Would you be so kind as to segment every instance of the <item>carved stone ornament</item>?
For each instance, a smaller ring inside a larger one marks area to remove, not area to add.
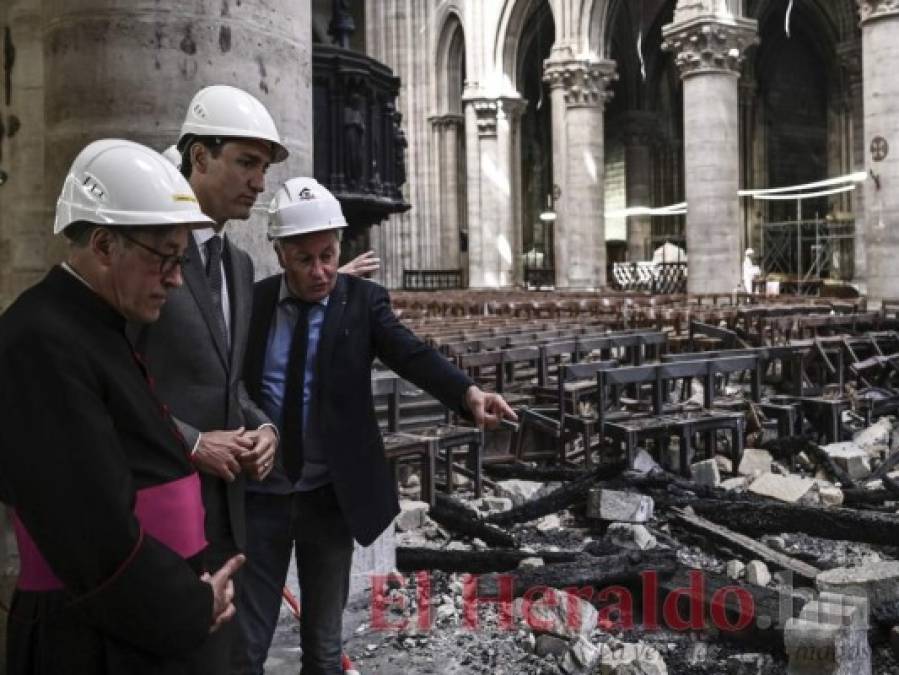
[[[451,128],[456,127],[454,128],[460,129],[464,128],[464,115],[457,113],[446,113],[442,115],[435,115],[430,117],[429,120],[434,127],[438,129]]]
[[[477,98],[469,99],[470,104],[475,112],[479,137],[485,137],[496,136],[498,120],[507,118],[515,119],[524,111],[525,103],[522,99],[500,97],[498,98]]]
[[[592,61],[577,59],[554,60],[550,59],[545,62],[544,79],[551,89],[563,88],[565,101],[569,107],[604,107],[606,102],[612,97],[611,83],[618,78],[614,61]]]
[[[891,16],[899,15],[899,0],[857,0],[861,22],[864,23],[867,21],[879,19]]]
[[[756,21],[742,18],[731,19],[724,21],[716,17],[708,15],[680,23],[672,23],[663,28],[663,49],[674,53],[676,63],[683,77],[704,72],[726,72],[738,74],[747,49],[758,42],[758,30]]]

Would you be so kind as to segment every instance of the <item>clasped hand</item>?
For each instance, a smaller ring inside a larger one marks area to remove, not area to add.
[[[277,437],[270,425],[254,430],[247,430],[243,427],[227,431],[221,430],[201,433],[196,449],[192,456],[192,461],[197,468],[205,473],[217,476],[231,483],[242,471],[246,471],[248,476],[256,480],[264,480],[273,468],[275,452],[277,448]]]

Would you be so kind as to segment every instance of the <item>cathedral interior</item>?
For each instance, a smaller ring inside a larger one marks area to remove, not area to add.
[[[87,142],[107,136],[135,140],[161,151],[176,140],[189,100],[203,86],[228,83],[254,94],[272,113],[290,157],[272,166],[250,220],[228,224],[228,234],[251,254],[258,279],[279,269],[265,234],[266,207],[275,188],[292,175],[314,176],[339,198],[349,225],[340,250],[344,262],[371,248],[382,262],[373,279],[390,289],[399,317],[463,367],[467,356],[500,348],[533,348],[525,369],[535,382],[546,374],[548,329],[578,323],[578,332],[552,338],[585,341],[587,323],[603,330],[602,358],[652,359],[733,349],[754,351],[761,384],[753,389],[752,415],[765,406],[776,423],[755,422],[758,443],[774,427],[782,437],[800,435],[777,415],[798,415],[796,429],[828,429],[820,444],[838,444],[899,407],[899,106],[899,0],[80,0],[1,0],[0,5],[0,311],[63,258],[66,245],[51,233],[58,189],[74,156]],[[579,457],[589,464],[592,423],[567,436],[567,410],[558,400],[556,439],[564,465],[578,433],[585,434]],[[515,380],[515,362],[479,360],[501,388]],[[895,514],[895,480],[872,487]],[[0,553],[8,577],[16,556],[7,536]],[[574,346],[570,356],[548,361],[552,373],[583,356]],[[713,457],[718,427],[699,432]],[[654,333],[632,344],[622,335],[635,329]],[[518,341],[509,326],[520,322],[532,337]],[[776,360],[777,390],[766,388]]]
[[[741,286],[743,253],[751,247],[763,279],[848,286],[875,301],[898,294],[891,261],[890,133],[894,123],[888,45],[894,7],[891,2],[743,0],[549,0],[313,2],[126,3],[112,7],[100,1],[46,5],[30,0],[11,0],[3,5],[3,94],[0,100],[0,165],[5,181],[0,192],[0,303],[7,304],[61,255],[45,228],[61,172],[82,142],[101,135],[135,138],[161,150],[171,142],[191,91],[214,81],[245,87],[273,109],[294,152],[284,175],[274,172],[268,190],[289,173],[313,173],[338,192],[353,224],[344,256],[373,247],[383,260],[377,279],[393,290],[414,287],[488,289],[545,288],[582,290],[625,287],[635,283],[634,270],[665,246],[685,268],[679,282],[688,291],[729,292]],[[258,228],[233,226],[233,237],[258,241]],[[272,269],[266,247],[257,245],[260,274]]]

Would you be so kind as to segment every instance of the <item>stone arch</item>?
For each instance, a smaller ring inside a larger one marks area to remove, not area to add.
[[[466,40],[464,28],[458,8],[454,8],[441,12],[437,20],[437,36],[432,96],[434,114],[431,118],[431,126],[434,168],[437,179],[435,186],[438,210],[440,214],[440,249],[442,262],[450,269],[467,269],[467,193],[466,142],[463,111],[463,96],[466,77]]]
[[[508,84],[510,90],[520,91],[520,86],[518,80],[518,65],[521,59],[519,52],[521,45],[521,39],[528,21],[535,12],[539,11],[541,5],[545,2],[549,5],[556,31],[555,41],[559,40],[559,3],[548,0],[506,0],[500,19],[496,42],[494,56],[496,65]]]
[[[834,42],[847,39],[858,31],[858,18],[855,0],[811,0],[810,2],[796,3],[794,7],[794,20],[797,12],[809,14],[814,16],[818,28],[823,30],[827,38]],[[746,16],[757,19],[760,26],[768,19],[773,12],[784,9],[783,3],[775,0],[750,0],[747,4]]]
[[[455,11],[448,11],[441,24],[434,63],[436,68],[435,79],[436,86],[435,99],[436,109],[439,114],[450,113],[462,113],[462,103],[457,91],[459,82],[464,82],[466,78],[466,51],[465,34],[460,15]]]
[[[616,22],[617,15],[621,10],[623,0],[585,0],[583,10],[581,15],[582,19],[580,31],[588,52],[594,54],[599,58],[605,59],[609,58],[612,35]]]
[[[744,68],[744,79],[756,85],[753,105],[759,120],[746,150],[755,153],[759,187],[778,186],[808,182],[851,172],[863,163],[864,151],[860,143],[862,110],[860,62],[852,67],[846,57],[854,47],[860,60],[860,33],[853,0],[808,0],[794,3],[789,38],[784,29],[785,5],[771,0],[751,0],[746,3],[747,16],[758,21],[760,42]],[[802,202],[803,218],[810,219],[818,215],[838,221],[849,217],[863,206],[860,193],[848,193]],[[766,238],[768,231],[762,223],[796,218],[797,209],[794,203],[763,203],[755,206],[756,238]],[[829,254],[820,274],[848,278],[853,272],[851,243],[843,241]],[[811,253],[784,261],[786,273],[806,273],[798,269],[811,257]],[[858,91],[853,90],[852,80],[858,84]]]

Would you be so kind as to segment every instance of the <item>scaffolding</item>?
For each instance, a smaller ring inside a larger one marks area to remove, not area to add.
[[[855,221],[851,218],[836,219],[816,217],[812,220],[798,219],[794,221],[761,223],[761,235],[760,265],[764,276],[778,275],[798,283],[802,292],[804,285],[808,291],[826,279],[848,281],[854,276]]]

